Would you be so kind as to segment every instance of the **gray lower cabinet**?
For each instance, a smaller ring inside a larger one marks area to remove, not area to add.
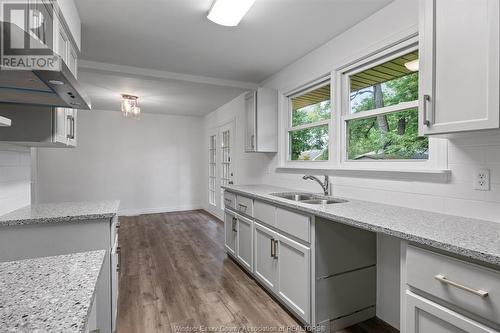
[[[246,268],[251,271],[253,267],[253,255],[252,251],[253,231],[253,221],[250,220],[241,216],[237,216],[237,252],[236,256],[239,262]]]
[[[240,215],[230,211],[226,211],[224,220],[225,236],[225,246],[226,252],[232,256],[245,268],[251,272],[253,271],[253,221]]]
[[[405,295],[406,303],[406,318],[405,333],[462,333],[466,332],[471,333],[498,333],[498,331],[488,327],[425,298],[415,294],[408,290]]]
[[[332,222],[291,209],[252,199],[238,194],[235,206],[226,206],[225,217],[225,244],[226,252],[238,261],[242,267],[246,268],[260,284],[274,295],[279,302],[293,313],[303,324],[315,326],[319,325],[326,330],[339,330],[375,316],[376,290],[376,238],[374,233]],[[243,212],[238,209],[238,202],[248,207],[252,207],[253,216],[242,216]],[[234,199],[235,193],[225,192],[225,198]]]
[[[237,220],[235,214],[227,211],[226,210],[224,219],[225,237],[225,248],[228,254],[236,256],[237,236]]]
[[[106,250],[107,254],[104,260],[103,267],[96,287],[95,304],[95,316],[92,321],[96,322],[94,327],[99,329],[100,333],[114,333],[117,309],[119,260],[117,228],[119,220],[115,217],[111,219],[103,219],[65,222],[46,224],[34,224],[2,227],[0,233],[0,262],[59,255],[97,250]]]
[[[267,288],[276,295],[293,312],[306,323],[310,322],[310,252],[310,248],[295,241],[258,223],[255,223],[254,234],[254,276]]]
[[[464,260],[411,245],[404,247],[403,257],[405,261],[404,273],[404,282],[402,292],[403,313],[401,326],[405,328],[405,333],[417,333],[430,332],[437,333],[466,332],[475,333],[500,333],[500,271]]]
[[[255,222],[254,227],[254,273],[256,278],[266,287],[272,291],[276,289],[278,272],[277,257],[273,254],[276,250],[275,242],[278,234],[270,229]]]
[[[310,322],[310,274],[311,270],[310,265],[310,248],[282,235],[277,232],[277,249],[276,253],[278,270],[278,275],[277,292],[281,300],[295,313],[306,322]]]

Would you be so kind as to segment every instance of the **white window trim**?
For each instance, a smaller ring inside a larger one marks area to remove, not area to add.
[[[429,137],[429,159],[421,161],[412,160],[390,161],[351,161],[345,160],[345,139],[346,129],[341,117],[351,117],[335,110],[341,110],[342,90],[337,88],[342,86],[342,72],[351,67],[376,60],[385,54],[387,55],[417,43],[419,38],[415,32],[409,30],[409,34],[405,37],[401,35],[391,41],[387,41],[356,56],[356,61],[347,62],[339,66],[330,73],[286,93],[280,92],[280,145],[281,149],[280,156],[280,165],[276,170],[283,172],[301,173],[318,171],[332,175],[347,176],[354,176],[359,173],[367,172],[373,176],[380,174],[386,176],[392,173],[406,176],[412,173],[419,174],[424,177],[433,177],[437,175],[446,181],[449,174],[447,155],[447,148],[448,142],[446,138]],[[290,114],[288,96],[324,80],[328,76],[330,75],[332,116],[330,120],[329,161],[289,161],[289,144],[288,127]]]
[[[291,97],[309,92],[328,84],[332,84],[332,77],[330,72],[310,82],[284,94],[282,94],[281,107],[283,118],[282,122],[283,126],[283,131],[280,131],[283,140],[282,149],[281,165],[294,168],[297,167],[303,168],[314,167],[319,168],[332,167],[332,143],[333,141],[331,135],[333,127],[333,113],[329,119],[320,121],[313,123],[301,125],[293,127],[291,125],[292,121],[291,116]],[[314,161],[306,160],[290,160],[290,132],[295,131],[327,125],[328,125],[329,137],[328,146],[329,156],[329,160],[318,160]],[[332,100],[332,95],[333,91],[331,89],[330,94],[330,100]]]
[[[429,158],[426,160],[405,160],[355,161],[347,159],[347,120],[360,119],[418,107],[418,100],[395,105],[355,114],[350,114],[350,100],[348,100],[349,76],[380,64],[397,57],[418,49],[418,37],[412,37],[402,42],[392,46],[384,48],[375,53],[367,55],[354,63],[341,67],[335,71],[335,85],[336,97],[333,101],[333,110],[340,110],[340,112],[333,112],[337,121],[337,136],[338,144],[336,148],[337,165],[339,169],[360,169],[407,170],[426,170],[441,169],[447,167],[447,143],[446,139],[429,138]]]

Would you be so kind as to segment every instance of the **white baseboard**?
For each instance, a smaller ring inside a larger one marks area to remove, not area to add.
[[[195,204],[193,205],[189,205],[175,206],[167,207],[147,208],[127,209],[123,209],[118,212],[118,216],[135,216],[144,214],[148,214],[163,213],[183,211],[203,209],[203,205],[199,204]]]

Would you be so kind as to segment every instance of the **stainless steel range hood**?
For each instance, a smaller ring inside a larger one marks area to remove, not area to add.
[[[2,61],[0,65],[0,103],[8,103],[38,105],[68,108],[84,109],[91,110],[91,103],[89,98],[61,57],[53,51],[51,57],[54,62],[53,68],[57,68],[57,70],[49,69],[40,69],[28,70],[24,68],[15,69],[17,67],[6,66],[6,62]],[[3,28],[8,32],[15,29],[27,38],[32,38],[17,25],[6,22],[0,22]]]

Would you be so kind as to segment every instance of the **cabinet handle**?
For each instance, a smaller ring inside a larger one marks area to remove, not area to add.
[[[75,137],[75,120],[73,116],[69,115],[67,116],[67,120],[69,123],[69,133],[67,134],[67,138],[70,139],[74,139]]]
[[[462,290],[469,292],[473,294],[484,298],[488,296],[490,294],[486,291],[475,289],[465,286],[453,281],[447,279],[447,277],[443,275],[437,275],[436,274],[435,279],[445,284],[450,285]]]
[[[251,136],[251,147],[253,151],[255,148],[255,136],[253,133]]]
[[[236,224],[237,220],[234,216],[232,219],[232,231],[236,233],[237,233]]]
[[[118,263],[116,269],[117,272],[120,272],[121,268],[121,247],[117,247],[116,252],[118,256]]]
[[[277,251],[278,249],[278,241],[276,240],[274,240],[274,258],[277,259],[278,257]]]
[[[231,204],[232,200],[227,198],[224,199],[227,204]]]
[[[430,122],[428,118],[428,110],[427,106],[429,102],[430,104],[431,98],[431,96],[427,94],[423,95],[423,125],[428,127],[430,126]]]
[[[270,255],[273,259],[275,255],[274,252],[274,241],[275,241],[274,239],[270,239],[271,243],[270,251]]]
[[[246,205],[239,203],[238,202],[239,207],[244,209],[246,212],[247,206]]]

